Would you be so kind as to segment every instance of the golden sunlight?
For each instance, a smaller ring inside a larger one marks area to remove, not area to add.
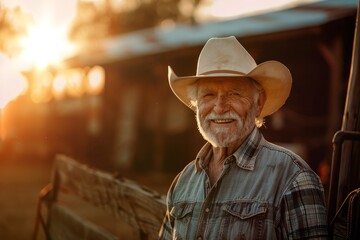
[[[105,82],[105,70],[100,66],[93,66],[89,71],[87,75],[87,93],[92,94],[98,94],[103,90]]]
[[[52,26],[44,23],[40,25],[34,26],[30,29],[27,37],[21,40],[21,44],[24,50],[21,57],[27,60],[32,62],[36,67],[41,69],[45,67],[50,64],[54,64],[61,60],[67,53],[71,52],[73,48],[67,39],[66,33]]]
[[[75,52],[75,45],[71,44],[67,37],[67,33],[69,25],[76,13],[77,0],[64,0],[60,1],[52,0],[45,1],[39,0],[3,0],[4,5],[13,6],[19,5],[32,14],[34,18],[33,24],[28,31],[28,35],[20,40],[23,51],[20,55],[12,59],[14,65],[19,64],[16,70],[29,70],[32,66],[39,70],[43,70],[49,65],[53,65],[68,57]],[[98,66],[87,72],[77,69],[71,72],[63,72],[54,77],[52,74],[46,74],[42,77],[35,77],[31,84],[31,99],[36,103],[47,102],[54,98],[61,99],[66,96],[73,97],[79,97],[85,94],[98,94],[103,90],[105,82],[104,69]],[[259,11],[268,11],[277,7],[301,3],[317,1],[318,0],[275,0],[271,1],[265,0],[209,0],[203,2],[196,13],[198,21],[215,20],[252,14]],[[0,108],[5,106],[8,102],[15,98],[26,88],[27,83],[19,72],[11,77],[6,77],[2,72],[0,82]],[[117,5],[121,5],[124,0],[111,0],[112,4]],[[101,3],[107,0],[87,0]],[[67,11],[60,11],[65,8]]]
[[[2,109],[11,101],[26,91],[28,87],[28,83],[24,76],[13,68],[10,61],[4,55],[0,55],[0,77],[1,75],[0,82],[0,109]]]
[[[30,96],[32,101],[35,103],[49,102],[51,100],[52,96],[52,83],[53,75],[49,72],[41,72],[41,74],[34,74],[31,90]]]
[[[70,97],[81,97],[84,93],[83,81],[84,77],[85,74],[83,69],[79,68],[75,69],[72,69],[68,70],[66,74],[67,76],[66,86],[67,92]]]
[[[66,93],[66,77],[61,74],[60,74],[56,76],[52,84],[53,95],[55,98],[56,99],[61,99],[65,97]]]
[[[33,67],[42,68],[49,64],[53,64],[72,53],[73,46],[69,44],[67,37],[68,28],[76,13],[77,0],[61,0],[63,1],[51,0],[44,1],[42,0],[2,0],[1,3],[6,7],[11,8],[20,7],[24,12],[29,13],[32,17],[31,25],[29,27],[26,37],[18,40],[24,52],[16,56],[12,60],[18,65],[18,69],[24,70],[28,70]]]

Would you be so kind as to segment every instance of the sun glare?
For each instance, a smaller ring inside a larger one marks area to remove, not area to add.
[[[3,55],[0,55],[0,106],[0,110],[4,108],[9,102],[13,100],[26,91],[28,87],[28,83],[25,78],[22,74],[14,70],[12,66],[10,61]]]
[[[61,60],[65,56],[70,52],[72,47],[68,40],[67,40],[65,32],[46,24],[41,25],[33,26],[29,31],[28,37],[21,39],[21,44],[24,50],[22,54],[22,58],[32,62],[36,68],[42,69],[43,68],[50,64],[54,64]]]

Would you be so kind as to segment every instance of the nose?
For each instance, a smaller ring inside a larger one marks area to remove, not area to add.
[[[217,97],[215,103],[214,108],[213,110],[217,113],[219,114],[227,112],[229,110],[229,106],[226,96],[221,95]]]

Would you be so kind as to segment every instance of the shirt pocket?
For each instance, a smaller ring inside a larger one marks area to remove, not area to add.
[[[172,208],[170,212],[171,217],[175,220],[174,221],[173,235],[172,239],[187,239],[187,232],[189,228],[190,221],[192,216],[195,204],[196,203],[176,203]]]
[[[225,204],[221,207],[222,211],[222,217],[219,235],[219,239],[242,239],[240,240],[249,239],[264,239],[264,227],[267,211],[268,213],[268,205],[267,203],[252,201],[248,201],[246,202],[243,201],[239,202],[233,202]]]

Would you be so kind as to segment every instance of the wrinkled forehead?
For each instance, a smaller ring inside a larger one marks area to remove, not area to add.
[[[220,88],[233,89],[242,89],[244,90],[256,88],[254,89],[260,89],[261,87],[257,82],[250,78],[246,77],[215,77],[213,78],[202,78],[197,81],[197,86],[198,90],[213,88],[218,89],[216,88],[222,89]]]

